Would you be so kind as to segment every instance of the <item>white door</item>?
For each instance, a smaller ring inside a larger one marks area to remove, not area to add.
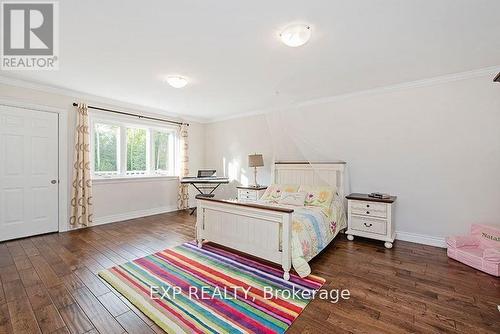
[[[37,111],[0,105],[0,241],[56,231],[58,231],[58,115],[54,113]]]

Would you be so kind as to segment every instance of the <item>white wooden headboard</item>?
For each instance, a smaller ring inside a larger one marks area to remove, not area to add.
[[[342,161],[332,162],[306,162],[302,161],[298,162],[286,161],[274,162],[273,174],[272,178],[276,184],[291,184],[319,186],[324,185],[336,185],[338,194],[343,198],[345,194],[344,183],[344,174],[346,163]]]

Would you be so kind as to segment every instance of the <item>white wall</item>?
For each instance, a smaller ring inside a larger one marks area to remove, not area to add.
[[[178,179],[155,179],[123,181],[100,181],[94,182],[93,192],[94,200],[94,219],[96,224],[133,218],[168,211],[176,210]],[[16,101],[34,105],[45,106],[61,109],[68,116],[67,124],[62,125],[67,129],[68,156],[67,169],[69,178],[71,178],[73,153],[72,149],[74,141],[75,112],[72,102],[81,100],[65,94],[43,92],[38,90],[4,84],[0,84],[0,100]],[[190,122],[189,132],[190,160],[191,170],[195,170],[203,166],[204,160],[204,125],[194,122]],[[91,99],[86,98],[82,100],[91,105],[103,105],[103,98],[98,98],[100,102],[95,102]],[[123,111],[123,105],[115,106],[110,99],[105,106]],[[162,117],[151,113],[145,113],[130,106],[127,111]],[[70,185],[68,182],[67,193],[69,199],[71,192]],[[189,193],[194,196],[192,189]]]
[[[93,187],[95,224],[100,224],[109,222],[118,221],[159,213],[173,211],[177,209],[177,197],[178,181],[175,177],[170,179],[164,178],[147,178],[126,181],[118,180],[99,180],[93,182]]]
[[[244,185],[253,184],[253,168],[248,168],[247,155],[253,153],[262,153],[264,158],[264,163],[265,167],[258,168],[258,173],[257,180],[259,184],[269,184],[271,175],[270,167],[273,157],[273,147],[265,115],[257,115],[257,116],[241,118],[229,121],[217,122],[206,125],[205,135],[206,137],[206,166],[209,168],[216,168],[219,176],[225,175],[229,177],[231,182],[229,185],[224,185],[220,186],[216,193],[219,196],[227,198],[236,198],[237,194],[236,185]]]
[[[273,127],[272,134],[268,125],[269,115],[259,115],[208,124],[191,123],[189,137],[191,174],[204,167],[216,167],[220,175],[229,175],[233,181],[231,185],[224,186],[219,193],[225,197],[236,197],[236,184],[252,182],[253,172],[246,167],[248,153],[264,153],[266,167],[259,168],[259,183],[270,184],[270,166],[273,159],[304,159],[301,149],[307,148],[307,156],[317,149],[323,160],[340,159],[348,162],[350,190],[357,192],[383,191],[398,195],[396,221],[399,238],[437,244],[441,243],[444,236],[465,232],[472,222],[500,223],[496,213],[500,199],[500,179],[497,174],[500,168],[500,84],[491,83],[491,75],[422,87],[390,91],[384,93],[357,95],[349,98],[302,106],[286,112],[281,116],[298,115],[303,117],[289,117],[294,121]],[[178,181],[165,179],[160,182],[148,181],[96,183],[94,188],[96,221],[102,222],[158,212],[175,207]],[[74,111],[71,105],[75,98],[71,96],[0,84],[0,99],[8,99],[63,109],[68,114],[68,175],[71,175]],[[85,98],[87,103],[103,105],[102,98],[98,102]],[[108,107],[113,107],[113,101],[109,101]],[[290,141],[283,145],[283,138]],[[288,137],[291,132],[293,140]]]
[[[347,161],[351,191],[356,192],[382,191],[397,195],[396,227],[399,238],[433,244],[442,244],[444,236],[466,232],[471,222],[499,223],[498,210],[500,198],[500,84],[491,82],[491,75],[420,87],[362,95],[303,106],[289,111],[294,127],[293,140],[286,146],[278,138],[286,138],[291,129],[285,123],[272,127],[273,135],[268,127],[267,116],[260,115],[208,124],[206,130],[207,151],[206,162],[228,175],[229,165],[236,166],[231,176],[239,182],[245,183],[245,178],[251,173],[246,166],[246,155],[255,152],[263,153],[266,159],[266,167],[259,171],[262,180],[269,184],[270,160],[274,154],[277,159],[301,159],[300,148],[320,152],[311,156],[328,160],[339,159]],[[228,186],[224,193],[235,195],[234,186]]]

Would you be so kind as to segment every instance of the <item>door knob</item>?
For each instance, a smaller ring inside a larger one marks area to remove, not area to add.
[[[57,182],[58,181],[54,179],[54,180],[49,181],[52,183],[50,184],[56,184]]]

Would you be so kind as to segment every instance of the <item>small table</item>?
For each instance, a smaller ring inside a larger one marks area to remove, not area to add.
[[[354,240],[354,235],[385,241],[384,247],[391,249],[395,238],[395,232],[394,215],[396,196],[385,199],[370,197],[367,194],[353,193],[345,197],[348,201],[348,229],[346,232],[348,240]]]
[[[238,192],[238,201],[243,202],[254,202],[258,200],[264,193],[267,188],[267,186],[237,186]]]
[[[185,177],[180,180],[180,184],[191,184],[199,193],[196,197],[212,197],[214,196],[213,192],[222,184],[228,184],[230,180],[226,177]],[[192,215],[196,210],[196,206],[191,210],[190,215]]]

